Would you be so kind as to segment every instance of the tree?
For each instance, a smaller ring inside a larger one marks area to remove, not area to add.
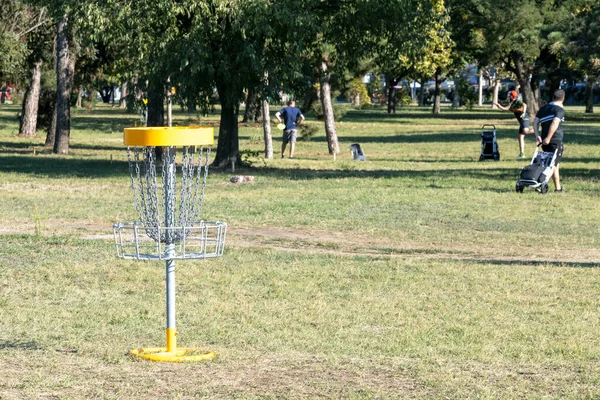
[[[455,7],[459,5],[462,13],[462,22],[470,27],[480,38],[476,54],[481,66],[499,66],[515,74],[517,81],[529,110],[532,115],[536,114],[539,107],[537,92],[542,79],[549,78],[547,83],[559,81],[551,75],[557,72],[556,59],[549,50],[550,42],[547,37],[566,17],[583,3],[590,0],[568,0],[552,2],[542,2],[534,0],[508,0],[500,2],[493,0],[451,0]]]
[[[37,27],[29,31],[26,35],[26,45],[29,53],[24,63],[24,67],[29,69],[30,72],[22,106],[19,131],[19,136],[26,137],[32,137],[36,135],[38,115],[38,107],[40,98],[42,70],[45,65],[50,65],[53,55],[53,51],[54,33],[52,27],[51,21],[45,17],[45,9],[40,9],[36,10],[34,6],[30,6],[30,11],[29,15],[34,18],[35,24],[29,24]],[[37,24],[43,22],[40,26]]]
[[[586,113],[593,113],[593,86],[600,78],[600,43],[598,39],[600,36],[600,4],[590,2],[574,11],[562,25],[559,30],[552,33],[550,38],[553,42],[552,47],[553,52],[564,58],[569,67],[581,72],[585,77],[587,82],[586,95]]]
[[[436,70],[445,68],[451,62],[451,49],[453,45],[446,27],[449,20],[443,1],[438,0],[424,2],[412,1],[399,3],[394,1],[381,3],[381,8],[374,7],[370,4],[366,4],[374,13],[365,23],[375,20],[380,19],[380,23],[368,30],[372,33],[372,46],[375,56],[375,63],[386,78],[388,113],[395,113],[395,87],[398,82],[407,77],[419,78],[432,76]],[[381,15],[387,16],[381,21]]]
[[[22,76],[23,66],[29,53],[27,45],[27,35],[35,30],[47,21],[46,9],[33,7],[19,0],[0,0],[0,15],[2,15],[2,24],[0,24],[0,49],[1,53],[0,62],[0,81],[4,84],[19,80]]]
[[[95,33],[104,29],[106,24],[99,24],[99,16],[102,15],[100,5],[104,6],[104,2],[99,1],[71,0],[22,0],[27,3],[43,7],[56,24],[56,80],[57,84],[56,113],[56,132],[48,137],[54,137],[53,152],[59,154],[68,154],[70,144],[70,98],[72,90],[75,64],[78,47],[83,37],[93,37]]]

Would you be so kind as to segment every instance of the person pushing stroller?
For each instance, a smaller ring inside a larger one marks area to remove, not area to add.
[[[557,153],[552,173],[552,177],[556,193],[562,193],[563,189],[560,182],[559,168],[563,152],[563,135],[562,124],[564,121],[565,112],[563,107],[563,103],[565,98],[565,92],[560,89],[554,92],[552,102],[546,105],[539,110],[533,122],[533,127],[536,137],[536,144],[541,147],[544,152],[552,152],[557,151]],[[542,128],[540,135],[539,128],[540,123]]]

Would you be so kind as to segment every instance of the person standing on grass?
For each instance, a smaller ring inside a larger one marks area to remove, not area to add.
[[[285,107],[278,111],[275,115],[279,122],[282,123],[282,116],[285,126],[283,133],[282,152],[282,157],[283,159],[288,141],[290,144],[289,158],[292,159],[294,155],[295,147],[297,136],[297,127],[304,119],[302,112],[297,108],[295,106],[295,100],[290,100],[287,107]]]
[[[516,159],[521,159],[525,158],[524,150],[525,142],[524,138],[526,134],[533,133],[533,130],[529,128],[530,120],[527,111],[527,105],[518,94],[515,90],[510,90],[507,95],[508,105],[505,107],[494,101],[494,105],[504,111],[508,111],[513,112],[519,123],[519,127],[518,140],[520,152]]]
[[[559,89],[553,93],[553,101],[540,109],[537,114],[533,123],[533,127],[536,137],[536,144],[542,147],[543,152],[551,152],[557,151],[554,168],[552,172],[552,176],[555,187],[555,192],[562,193],[563,189],[560,182],[559,168],[563,152],[563,133],[562,126],[565,114],[563,104],[565,98],[565,94],[563,90]],[[541,136],[539,132],[539,126],[540,122],[542,127]]]

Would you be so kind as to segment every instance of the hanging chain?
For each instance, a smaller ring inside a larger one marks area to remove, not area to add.
[[[209,166],[210,148],[199,147],[198,154],[190,147],[184,147],[181,169],[179,204],[176,197],[177,180],[176,147],[163,147],[163,153],[161,171],[162,182],[157,182],[157,169],[155,153],[155,147],[135,148],[128,148],[127,153],[135,208],[148,236],[158,242],[177,242],[183,239],[185,227],[190,227],[200,222],[200,213],[204,197]]]

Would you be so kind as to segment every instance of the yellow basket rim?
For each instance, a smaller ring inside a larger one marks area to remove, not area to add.
[[[133,127],[124,129],[124,144],[128,146],[153,147],[188,146],[205,146],[214,144],[214,128],[210,126],[177,126],[175,127]]]

